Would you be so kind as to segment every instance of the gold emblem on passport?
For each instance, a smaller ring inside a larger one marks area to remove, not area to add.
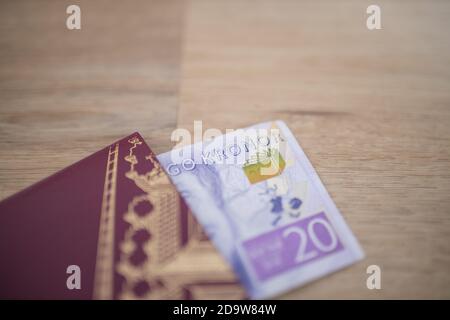
[[[244,172],[248,179],[251,184],[254,184],[271,178],[280,175],[283,171],[286,165],[285,161],[281,155],[276,149],[271,148],[257,153],[253,156],[249,158],[243,167]]]
[[[119,143],[110,147],[107,160],[100,226],[94,288],[94,299],[245,299],[245,291],[239,284],[231,268],[221,257],[212,245],[201,227],[189,212],[177,191],[153,154],[140,136],[137,134],[128,140],[128,144],[123,146],[119,157]],[[126,207],[125,211],[117,211],[117,185],[125,181],[131,181],[138,192],[125,199]],[[120,227],[124,221],[125,225],[123,232],[116,233]],[[126,161],[126,166],[118,166],[121,160]]]

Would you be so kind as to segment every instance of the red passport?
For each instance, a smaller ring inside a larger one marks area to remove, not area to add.
[[[0,266],[0,298],[17,299],[187,299],[218,298],[231,299],[244,297],[244,291],[237,282],[230,268],[215,251],[157,161],[155,156],[138,133],[134,133],[5,200],[0,203],[0,255],[2,259]]]

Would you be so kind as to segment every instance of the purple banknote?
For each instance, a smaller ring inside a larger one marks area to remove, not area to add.
[[[363,258],[363,251],[328,194],[311,164],[286,125],[279,120],[235,131],[208,141],[187,146],[159,155],[158,159],[214,244],[230,264],[252,298],[267,298],[283,292],[349,265]]]

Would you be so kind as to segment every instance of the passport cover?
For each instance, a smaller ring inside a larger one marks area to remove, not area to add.
[[[225,299],[243,298],[245,294],[230,268],[216,252],[163,170],[153,153],[138,133],[134,133],[1,202],[0,213],[0,298],[7,299]],[[69,265],[79,265],[81,273],[81,288],[70,290],[65,283],[70,275],[66,271]]]

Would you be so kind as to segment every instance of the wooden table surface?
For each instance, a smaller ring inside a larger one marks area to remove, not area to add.
[[[71,1],[2,1],[0,5],[0,175],[0,199],[5,197],[135,130],[139,130],[157,153],[171,148],[170,133],[177,126],[192,130],[194,120],[202,120],[204,128],[233,129],[273,119],[283,119],[296,136],[366,253],[366,258],[353,266],[286,294],[281,298],[450,298],[450,37],[450,1],[376,1],[382,10],[382,30],[369,31],[366,27],[366,8],[373,2],[364,0],[326,1],[296,1],[208,0],[176,1],[78,1],[82,9],[82,30],[70,31],[65,28],[65,9]],[[366,267],[372,264],[380,265],[382,273],[382,290],[368,290],[366,286]]]
[[[257,7],[254,1],[205,1],[191,2],[186,21],[182,59],[179,125],[192,128],[194,119],[203,120],[204,127],[235,128],[271,119],[283,119],[298,139],[366,253],[366,260],[289,294],[285,298],[450,298],[450,39],[444,30],[450,30],[450,3],[442,1],[378,2],[382,9],[382,30],[369,31],[365,24],[367,1],[259,1]],[[371,291],[366,288],[366,267],[372,264],[380,265],[382,273],[382,289]]]
[[[176,115],[178,103],[179,71],[184,2],[178,1],[134,1],[130,4],[123,1],[77,1],[81,9],[81,30],[67,30],[66,25],[66,7],[75,2],[68,0],[58,0],[20,1],[0,1],[0,151],[0,198],[4,198],[64,167],[135,131],[139,131],[156,152],[166,151],[170,146],[170,141],[167,137],[176,126]]]

